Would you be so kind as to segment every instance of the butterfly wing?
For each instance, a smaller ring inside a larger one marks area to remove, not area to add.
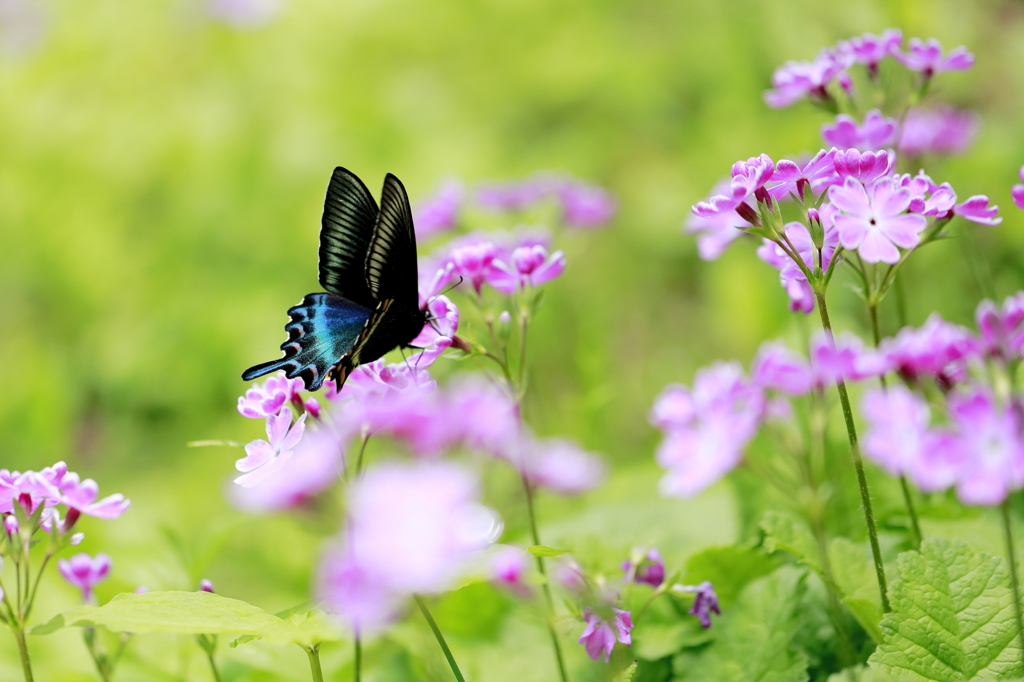
[[[376,220],[365,261],[365,278],[367,286],[376,300],[395,299],[401,309],[418,309],[418,278],[416,245],[411,208],[405,188],[394,175],[388,174],[385,179],[381,197],[381,207]]]
[[[340,297],[325,293],[308,294],[300,304],[289,309],[290,322],[284,327],[290,338],[280,346],[285,354],[283,358],[251,367],[243,373],[242,378],[247,381],[278,370],[284,370],[289,378],[301,377],[307,390],[314,391],[319,389],[331,368],[354,349],[373,313],[371,309]]]
[[[378,219],[378,208],[372,196],[360,179],[345,168],[337,167],[334,171],[327,190],[320,234],[319,263],[319,281],[326,291],[371,309],[376,305],[376,299],[368,285],[365,273],[365,263]]]

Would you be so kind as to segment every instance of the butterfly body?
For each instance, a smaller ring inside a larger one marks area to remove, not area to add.
[[[415,235],[408,198],[400,181],[390,173],[386,176],[379,209],[363,183],[351,172],[339,167],[335,169],[327,193],[320,237],[320,283],[328,292],[308,294],[300,304],[289,309],[288,340],[281,345],[285,357],[249,368],[241,375],[244,380],[250,380],[280,369],[290,378],[301,377],[307,390],[316,390],[330,377],[340,389],[350,372],[357,366],[377,359],[397,347],[408,347],[426,324],[427,313],[419,308]]]

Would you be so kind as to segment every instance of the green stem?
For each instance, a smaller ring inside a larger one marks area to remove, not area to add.
[[[313,682],[324,682],[323,674],[319,657],[319,646],[318,644],[306,649],[309,660],[310,667]]]
[[[414,598],[435,636],[458,682],[466,682],[441,632],[421,596],[414,594]]]
[[[850,452],[858,481],[869,539],[873,557],[883,613],[891,612],[887,591],[887,582],[878,539],[877,530],[872,508],[872,504],[862,458],[860,454],[858,439],[851,406],[845,383],[842,378],[837,378],[836,382],[850,444]],[[834,343],[832,329],[827,310],[825,296],[819,292],[815,293],[823,328],[828,336],[830,343]]]
[[[1007,556],[1009,564],[1015,612],[1018,628],[1018,639],[1022,654],[1024,654],[1024,614],[1022,610],[1021,598],[1011,525],[1009,505],[1008,499],[1002,503],[1001,508],[1005,537]]]
[[[354,641],[354,678],[355,682],[360,682],[361,678],[362,653],[361,640],[357,634]]]
[[[368,434],[362,435],[361,443],[356,463],[355,474],[358,477],[361,473],[363,466],[364,456],[367,444],[370,437]]]
[[[33,682],[33,676],[29,654],[23,628],[14,623],[12,630],[16,639],[22,666],[25,682]]]
[[[554,613],[554,601],[546,575],[545,563],[543,557],[537,556],[536,560],[538,571],[544,579],[542,583],[542,590],[544,594],[548,613],[547,623],[560,675],[561,682],[568,682],[568,677],[556,630],[552,621]],[[532,538],[535,545],[541,545],[535,512],[532,487],[524,474],[522,480],[525,491]]]

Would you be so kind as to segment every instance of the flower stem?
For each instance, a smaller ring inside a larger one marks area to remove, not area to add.
[[[215,662],[214,655],[212,650],[206,652],[213,677],[216,682],[220,682],[221,679],[219,673],[218,669]]]
[[[842,378],[837,378],[836,382],[850,444],[850,452],[858,481],[867,529],[875,567],[883,612],[888,613],[891,609],[888,598],[886,577],[880,549],[870,494],[863,463],[860,453],[858,439],[851,406],[845,383]],[[828,313],[824,293],[815,292],[823,328],[828,336],[830,343],[834,343],[832,329]]]
[[[357,634],[354,641],[354,678],[355,682],[360,682],[361,678],[362,651],[361,640],[358,634]]]
[[[33,676],[29,654],[23,628],[18,624],[12,624],[12,629],[17,643],[23,671],[25,682],[33,682]]]
[[[370,435],[368,434],[364,434],[361,439],[360,447],[357,458],[355,470],[355,475],[358,477],[362,472],[364,456],[366,448]]]
[[[435,636],[458,682],[466,682],[441,632],[420,595],[414,595],[414,598]]]
[[[312,679],[313,682],[324,682],[323,674],[319,657],[319,645],[316,644],[306,650],[309,660]]]
[[[1010,571],[1012,591],[1018,630],[1018,639],[1023,655],[1024,653],[1024,613],[1022,609],[1021,598],[1011,524],[1008,498],[1001,505],[1001,510],[1005,536],[1007,556]]]
[[[543,557],[537,556],[536,560],[538,571],[544,579],[542,585],[542,590],[544,594],[548,613],[548,628],[562,682],[569,682],[557,634],[552,621],[554,613],[554,601],[546,575],[545,563]],[[534,506],[533,493],[533,488],[524,474],[522,480],[526,496],[532,538],[535,545],[541,545]]]

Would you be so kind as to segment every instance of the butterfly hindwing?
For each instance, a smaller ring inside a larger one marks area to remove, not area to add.
[[[377,300],[400,299],[403,307],[411,305],[418,307],[417,282],[417,264],[416,245],[411,208],[405,188],[395,175],[389,174],[385,178],[381,198],[381,206],[366,256],[365,275],[368,287]]]
[[[326,293],[308,294],[300,304],[288,310],[290,320],[285,328],[290,337],[281,347],[285,354],[283,358],[255,366],[247,370],[241,377],[247,381],[280,369],[290,378],[301,377],[307,390],[314,391],[320,388],[332,366],[354,349],[373,311],[357,303]]]
[[[319,259],[319,280],[324,289],[331,293],[357,303],[368,308],[373,308],[376,300],[368,286],[364,271],[366,259],[378,217],[378,208],[372,196],[359,178],[346,169],[338,166],[333,172],[326,195],[320,236]]]

